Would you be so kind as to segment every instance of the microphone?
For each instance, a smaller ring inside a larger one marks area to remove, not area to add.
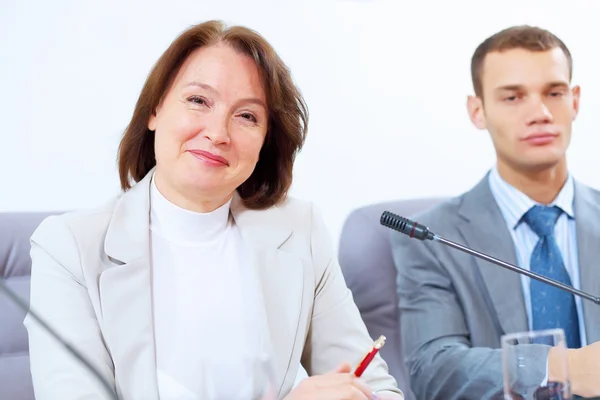
[[[120,400],[120,399],[106,379],[102,376],[86,358],[66,341],[55,331],[39,316],[15,293],[6,285],[3,279],[0,279],[0,290],[7,294],[10,299],[22,310],[26,313],[29,313],[36,322],[43,326],[46,331],[56,340],[67,349],[67,351],[82,363],[102,385],[112,400]]]
[[[428,227],[392,213],[388,211],[384,211],[381,216],[380,220],[380,224],[386,227],[397,231],[419,240],[430,240],[442,243],[446,245],[487,261],[494,264],[553,286],[600,305],[600,298],[574,288],[561,282],[548,278],[544,276],[519,267],[488,255],[469,248],[444,238],[431,232]]]

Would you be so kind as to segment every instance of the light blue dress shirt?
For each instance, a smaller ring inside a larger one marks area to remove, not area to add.
[[[521,221],[524,214],[537,203],[502,179],[495,166],[490,172],[488,179],[490,188],[504,218],[513,240],[515,246],[518,265],[525,269],[530,270],[530,259],[534,248],[539,238],[526,223]],[[573,205],[574,195],[574,181],[570,173],[567,181],[555,199],[550,205],[557,206],[563,210],[555,226],[555,235],[566,269],[575,288],[580,289],[580,271],[578,263],[578,254],[576,232],[575,217]],[[521,275],[522,288],[530,331],[532,328],[530,286],[530,277]],[[580,296],[575,296],[582,347],[587,344]]]

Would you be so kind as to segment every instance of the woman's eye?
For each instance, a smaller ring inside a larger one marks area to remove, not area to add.
[[[257,121],[257,120],[253,114],[249,113],[243,113],[242,112],[241,117],[248,120],[249,121],[256,123]]]
[[[196,96],[192,96],[188,98],[188,101],[200,105],[206,105],[207,102],[206,101],[204,98]]]

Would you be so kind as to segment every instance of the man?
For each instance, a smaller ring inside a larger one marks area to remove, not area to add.
[[[572,62],[570,52],[561,40],[547,30],[526,26],[507,28],[485,40],[474,52],[471,69],[475,95],[468,98],[468,111],[474,126],[489,132],[497,155],[496,165],[473,189],[426,212],[416,218],[439,235],[594,294],[600,293],[600,193],[574,180],[567,168],[566,153],[571,137],[571,129],[579,108],[580,87],[571,87]],[[394,259],[398,272],[398,290],[403,343],[413,391],[418,399],[484,399],[502,395],[503,381],[500,336],[506,333],[557,328],[565,329],[572,390],[580,396],[600,396],[600,306],[437,243],[416,241],[396,232],[392,238]],[[530,396],[541,385],[556,378],[561,360],[556,350],[536,343],[523,352],[528,368],[524,368],[519,378],[525,385],[522,396]]]

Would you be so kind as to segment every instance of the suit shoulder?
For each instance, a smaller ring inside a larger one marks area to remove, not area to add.
[[[600,190],[591,187],[584,184],[580,182],[576,181],[576,195],[583,195],[593,202],[596,203],[600,203]]]
[[[305,225],[309,225],[313,213],[318,212],[315,205],[312,201],[302,200],[294,197],[288,196],[285,200],[278,204],[277,208],[286,215],[287,219],[291,222],[294,227]]]
[[[32,270],[41,268],[45,268],[47,257],[51,257],[70,273],[80,282],[84,282],[84,274],[82,268],[82,255],[90,253],[97,254],[97,249],[102,246],[108,225],[111,220],[115,199],[101,206],[91,209],[68,212],[64,214],[51,216],[44,219],[34,232],[30,239],[31,245]]]
[[[283,210],[289,211],[293,211],[310,210],[313,206],[314,202],[295,198],[297,197],[287,196],[282,202],[277,205],[277,207]]]
[[[310,245],[310,243],[317,239],[327,243],[331,240],[329,231],[327,228],[319,207],[313,201],[302,200],[288,196],[288,198],[277,206],[283,217],[283,223],[290,227],[294,233],[294,242],[299,241],[300,243]]]
[[[456,227],[461,218],[460,211],[466,196],[471,192],[467,192],[443,201],[428,209],[416,214],[410,219],[418,223],[426,226],[434,232],[443,236],[454,236]],[[398,232],[392,232],[391,238],[392,246],[398,249],[406,247],[411,251],[424,251],[427,249],[435,253],[437,247],[432,242],[426,241],[419,246],[415,246],[413,242],[414,240],[403,234]]]
[[[105,232],[111,219],[117,200],[117,198],[115,198],[98,207],[67,212],[59,215],[53,215],[45,218],[34,232],[32,239],[44,237],[61,236],[70,232],[71,235],[76,238],[86,234],[88,235],[92,232]]]
[[[413,218],[421,223],[437,222],[447,220],[456,216],[463,201],[465,194],[445,200],[426,210],[416,214]]]

